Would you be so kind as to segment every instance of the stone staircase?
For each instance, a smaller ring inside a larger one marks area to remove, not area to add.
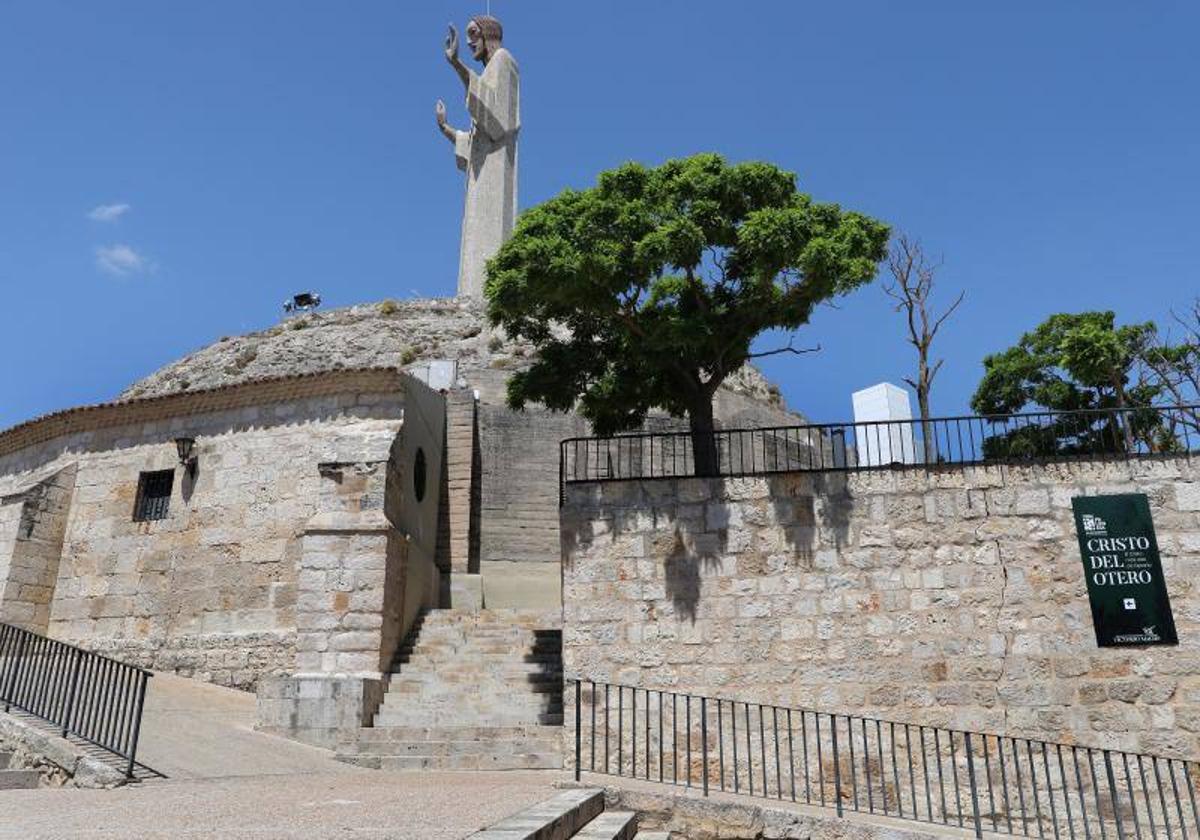
[[[470,836],[467,840],[667,840],[667,834],[662,832],[639,832],[637,828],[637,815],[630,811],[606,810],[603,791],[593,789],[576,789],[562,792],[547,800],[524,810]]]
[[[39,784],[39,774],[37,770],[29,769],[10,769],[10,764],[12,757],[12,753],[7,751],[0,751],[0,790],[35,789]]]
[[[561,630],[549,627],[546,614],[504,610],[446,610],[432,610],[420,617],[396,655],[386,695],[371,724],[339,747],[337,758],[350,763],[387,770],[448,769],[557,769],[562,767],[562,695]]]

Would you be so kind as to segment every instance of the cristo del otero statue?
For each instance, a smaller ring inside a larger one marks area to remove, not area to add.
[[[448,124],[445,103],[440,99],[436,106],[437,123],[443,134],[453,143],[457,165],[468,174],[461,238],[458,289],[459,297],[482,298],[487,262],[512,233],[517,211],[517,139],[520,127],[519,106],[519,74],[516,61],[502,45],[503,31],[500,21],[490,15],[472,17],[466,28],[468,46],[473,57],[484,65],[481,74],[474,72],[459,59],[457,30],[450,24],[445,46],[446,58],[460,78],[466,91],[466,105],[471,118],[470,131],[457,130]]]

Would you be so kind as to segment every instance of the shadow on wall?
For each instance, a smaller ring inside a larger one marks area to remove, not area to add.
[[[647,540],[643,557],[661,565],[665,592],[679,618],[695,624],[705,576],[722,573],[724,564],[733,564],[741,577],[753,577],[787,569],[810,570],[818,547],[840,548],[849,542],[850,523],[855,505],[845,474],[784,474],[765,478],[767,493],[763,493],[758,479],[684,479],[667,483],[621,482],[589,488],[593,500],[608,508],[614,541],[638,533]],[[562,530],[562,556],[569,561],[577,552],[581,536],[574,528]],[[782,535],[782,544],[773,540],[774,535]]]
[[[849,542],[850,522],[854,511],[855,501],[849,489],[849,476],[845,473],[794,473],[767,477],[770,500],[774,509],[775,517],[793,550],[799,555],[808,558],[824,536],[832,542],[833,547],[840,548]]]
[[[695,623],[704,574],[719,572],[725,562],[736,563],[740,573],[767,575],[774,565],[785,564],[797,568],[810,568],[816,548],[823,542],[839,549],[849,541],[850,522],[855,504],[845,474],[786,474],[767,477],[768,499],[745,495],[746,481],[738,479],[709,479],[702,517],[677,515],[669,549],[655,539],[649,553],[652,558],[663,558],[665,588],[679,617]],[[773,525],[765,531],[782,533],[790,556],[782,557],[776,547],[759,541],[764,525]]]
[[[677,524],[672,537],[673,541],[669,552],[663,561],[665,589],[672,602],[677,615],[688,620],[694,624],[701,595],[701,578],[703,572],[713,573],[720,570],[724,553],[728,544],[728,529],[723,527],[715,534],[703,530],[699,533],[689,532],[688,527]],[[657,558],[658,552],[652,555]]]

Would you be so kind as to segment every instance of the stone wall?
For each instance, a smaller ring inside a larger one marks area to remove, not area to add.
[[[0,499],[0,535],[0,568],[0,620],[44,634],[48,627],[51,602],[58,574],[69,506],[75,480],[76,468],[71,464],[35,483],[25,491]]]
[[[693,479],[570,485],[562,514],[565,664],[568,675],[838,712],[873,713],[891,719],[1191,757],[1200,752],[1200,470],[1186,456],[1159,459],[1038,466],[807,474],[733,480]],[[1149,496],[1180,643],[1179,647],[1097,648],[1070,507],[1073,495],[1143,492]]]

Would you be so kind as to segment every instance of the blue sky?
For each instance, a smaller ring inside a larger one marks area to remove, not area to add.
[[[650,163],[709,149],[735,160],[764,159],[798,172],[803,190],[887,220],[943,256],[942,299],[965,287],[967,301],[945,328],[936,350],[948,359],[933,391],[935,412],[962,413],[981,372],[980,360],[1053,312],[1113,307],[1124,321],[1162,317],[1200,292],[1195,256],[1200,208],[1199,7],[1196,3],[729,2],[547,2],[492,0],[523,74],[520,203],[525,208],[628,159]],[[465,122],[457,81],[440,53],[446,23],[482,10],[483,3],[311,2],[75,2],[0,0],[0,284],[4,305],[0,347],[0,427],[55,409],[112,398],[126,384],[196,347],[276,322],[281,301],[296,290],[317,289],[330,307],[391,297],[453,294],[463,182],[433,121],[433,102],[445,97],[457,125]],[[908,373],[916,362],[882,289],[874,285],[819,312],[797,343],[822,345],[821,354],[764,360],[793,406],[822,421],[849,419],[851,390]]]

